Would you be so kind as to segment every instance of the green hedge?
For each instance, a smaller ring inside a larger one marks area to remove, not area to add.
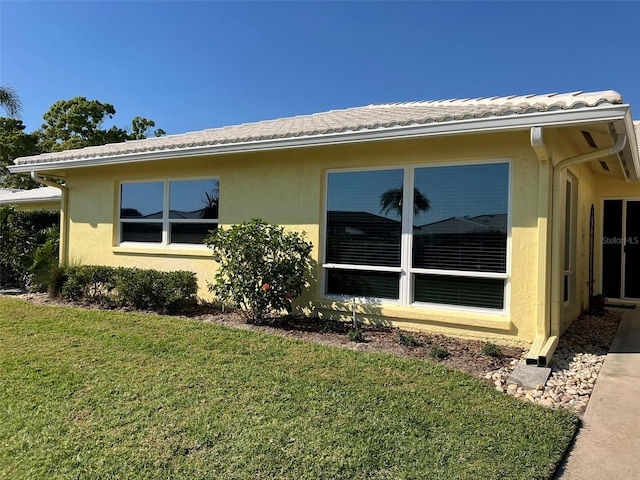
[[[77,266],[63,268],[53,276],[50,292],[54,294],[58,293],[64,298],[71,301],[80,301],[110,307],[119,307],[157,311],[163,313],[176,313],[188,306],[197,303],[197,277],[193,272],[183,271],[165,272],[149,269],[97,266]]]

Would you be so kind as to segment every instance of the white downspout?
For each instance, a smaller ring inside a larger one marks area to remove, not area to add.
[[[551,249],[549,253],[551,261],[551,272],[549,285],[546,291],[545,297],[550,299],[550,303],[544,307],[544,318],[539,318],[537,322],[543,321],[544,328],[538,330],[531,349],[527,356],[527,364],[547,365],[557,346],[560,333],[560,322],[562,303],[561,292],[560,288],[563,284],[563,233],[562,216],[561,174],[570,166],[617,154],[623,149],[627,141],[627,135],[618,136],[613,146],[562,160],[553,166],[553,160],[549,158],[542,134],[542,127],[531,127],[531,144],[542,163],[549,160],[553,171],[551,189],[551,202],[552,206],[550,227]]]
[[[68,237],[67,216],[67,208],[68,204],[67,195],[67,189],[65,184],[60,184],[47,179],[41,176],[37,172],[33,171],[31,173],[31,178],[38,183],[57,188],[61,190],[60,222],[59,262],[63,266],[68,265],[68,254],[67,241]],[[63,180],[65,180],[61,177],[55,177]]]

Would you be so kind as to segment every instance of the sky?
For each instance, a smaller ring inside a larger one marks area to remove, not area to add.
[[[170,134],[379,103],[603,90],[619,90],[636,119],[640,119],[640,2],[555,1],[551,2],[328,1],[247,2],[185,1],[60,1],[0,0],[0,85],[13,87],[23,102],[22,118],[28,133],[40,127],[43,115],[55,101],[81,96],[112,104],[117,112],[111,123],[125,129],[136,115],[146,117]]]

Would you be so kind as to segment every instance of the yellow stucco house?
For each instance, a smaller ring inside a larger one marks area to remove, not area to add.
[[[352,317],[413,329],[529,343],[528,364],[546,365],[555,348],[559,335],[588,306],[591,276],[593,290],[624,302],[640,300],[640,164],[638,140],[630,109],[616,91],[602,91],[374,105],[21,158],[10,171],[32,175],[44,184],[63,178],[61,207],[62,221],[61,256],[63,263],[145,267],[166,270],[186,269],[197,273],[203,297],[217,267],[201,241],[209,229],[259,218],[305,233],[314,246],[316,267],[308,294],[299,304],[305,311],[333,317]]]

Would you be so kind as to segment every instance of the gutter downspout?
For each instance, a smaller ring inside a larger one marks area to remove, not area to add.
[[[627,135],[618,135],[614,146],[561,160],[555,165],[550,160],[543,137],[542,127],[531,127],[531,144],[542,163],[549,162],[552,170],[551,199],[551,222],[549,234],[551,239],[551,249],[549,257],[551,266],[548,287],[544,289],[542,300],[539,304],[539,313],[545,313],[538,316],[538,328],[535,339],[526,359],[526,363],[541,366],[547,365],[557,346],[560,333],[560,324],[562,304],[562,297],[560,287],[563,283],[563,233],[562,194],[561,176],[564,170],[573,165],[583,163],[618,154],[625,147],[627,140]],[[543,259],[538,259],[540,268]],[[547,275],[545,260],[545,276]],[[550,299],[550,303],[545,300]]]
[[[68,253],[67,242],[68,236],[67,215],[66,215],[68,204],[67,188],[65,184],[60,184],[47,179],[36,172],[32,170],[31,174],[31,178],[38,183],[57,188],[61,190],[60,227],[59,258],[59,262],[61,266],[66,266],[68,263]],[[65,179],[62,177],[54,177],[56,178]]]

